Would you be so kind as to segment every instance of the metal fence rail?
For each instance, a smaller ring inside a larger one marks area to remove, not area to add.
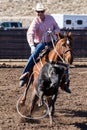
[[[27,42],[26,37],[26,31],[28,30],[24,29],[11,29],[7,30],[0,30],[0,59],[24,59],[28,57],[30,53],[30,49]]]

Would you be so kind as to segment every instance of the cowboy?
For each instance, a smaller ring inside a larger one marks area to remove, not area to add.
[[[36,13],[36,16],[32,22],[27,32],[27,40],[31,49],[31,54],[28,60],[27,64],[24,68],[22,74],[20,78],[20,86],[24,86],[24,85],[28,80],[29,72],[34,65],[34,59],[36,60],[38,57],[40,53],[45,47],[46,45],[49,49],[50,46],[52,46],[52,41],[50,35],[47,35],[48,29],[50,34],[51,33],[53,32],[54,36],[53,34],[53,40],[56,41],[56,36],[55,34],[61,31],[60,30],[60,29],[58,25],[54,19],[51,15],[45,14],[46,9],[45,8],[43,4],[41,3],[37,3],[36,8],[34,9]],[[65,90],[67,92],[71,90]]]

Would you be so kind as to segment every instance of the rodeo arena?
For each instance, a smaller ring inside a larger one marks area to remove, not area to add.
[[[0,14],[0,130],[34,130],[38,129],[39,130],[87,130],[87,12],[85,4],[85,0],[73,0],[71,8],[67,9],[69,4],[70,7],[70,1],[68,4],[68,0],[40,0],[35,1],[29,0],[21,0],[21,4],[18,0],[0,0],[1,7]],[[51,50],[46,51],[46,49],[42,51],[42,52],[36,60],[33,58],[35,66],[31,70],[31,74],[28,79],[28,82],[26,83],[26,87],[20,87],[19,81],[22,74],[23,69],[27,63],[28,59],[31,54],[31,49],[28,43],[26,35],[28,29],[35,15],[31,11],[29,15],[27,11],[32,9],[32,6],[38,2],[43,2],[47,8],[53,6],[57,9],[57,4],[59,7],[59,12],[54,11],[52,7],[51,11],[47,10],[53,17],[59,26],[60,28],[60,35],[58,32],[58,40],[55,46],[50,27],[47,33],[50,36],[53,47]],[[68,67],[69,84],[68,88],[69,86],[70,91],[68,93],[64,91],[65,79],[65,71]],[[80,12],[80,7],[82,4],[79,2],[83,2],[84,6],[84,13]],[[65,12],[60,11],[60,7],[62,11],[62,4],[66,6],[66,8],[64,8]],[[17,14],[16,10],[20,10],[16,7],[18,7],[22,10]],[[55,55],[56,58],[52,60],[51,55]],[[27,9],[23,11],[24,3]],[[76,11],[78,12],[71,13],[72,10]],[[75,5],[75,9],[78,8],[78,10],[73,10]],[[12,13],[11,6],[14,14],[14,17]],[[62,52],[59,51],[60,47],[62,50]],[[3,16],[1,12],[5,12]],[[24,99],[23,103],[20,102]],[[77,3],[79,6],[76,6]],[[57,80],[57,83],[54,81]]]

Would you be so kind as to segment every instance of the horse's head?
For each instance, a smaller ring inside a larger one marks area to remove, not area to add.
[[[69,33],[65,33],[63,34],[59,33],[57,34],[58,36],[58,41],[56,45],[56,48],[59,54],[63,59],[64,61],[65,59],[65,62],[69,63],[67,64],[72,64],[73,60],[72,49],[72,36],[71,32],[67,32]]]

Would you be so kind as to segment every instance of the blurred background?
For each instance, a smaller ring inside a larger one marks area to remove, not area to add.
[[[57,21],[60,21],[60,25],[62,23],[67,23],[64,25],[62,24],[63,29],[67,29],[69,28],[72,33],[73,41],[73,53],[75,58],[86,58],[87,56],[87,14],[87,0],[0,0],[0,60],[5,59],[26,59],[29,57],[30,53],[30,49],[26,39],[26,34],[27,30],[31,23],[35,15],[35,11],[33,9],[36,5],[37,2],[43,2],[43,3],[46,8],[46,12],[49,14],[58,14],[62,15],[63,19],[60,18],[62,17],[57,16],[55,17]],[[75,29],[74,27],[75,24]],[[67,24],[67,28],[66,27]]]
[[[30,24],[35,14],[35,13],[32,8],[35,7],[36,3],[42,1],[46,8],[46,12],[51,14],[55,13],[62,14],[87,14],[87,1],[85,0],[0,0],[0,20],[6,20],[11,21],[9,20],[13,21],[11,20],[15,21],[19,21],[22,22],[23,27],[29,27]]]

